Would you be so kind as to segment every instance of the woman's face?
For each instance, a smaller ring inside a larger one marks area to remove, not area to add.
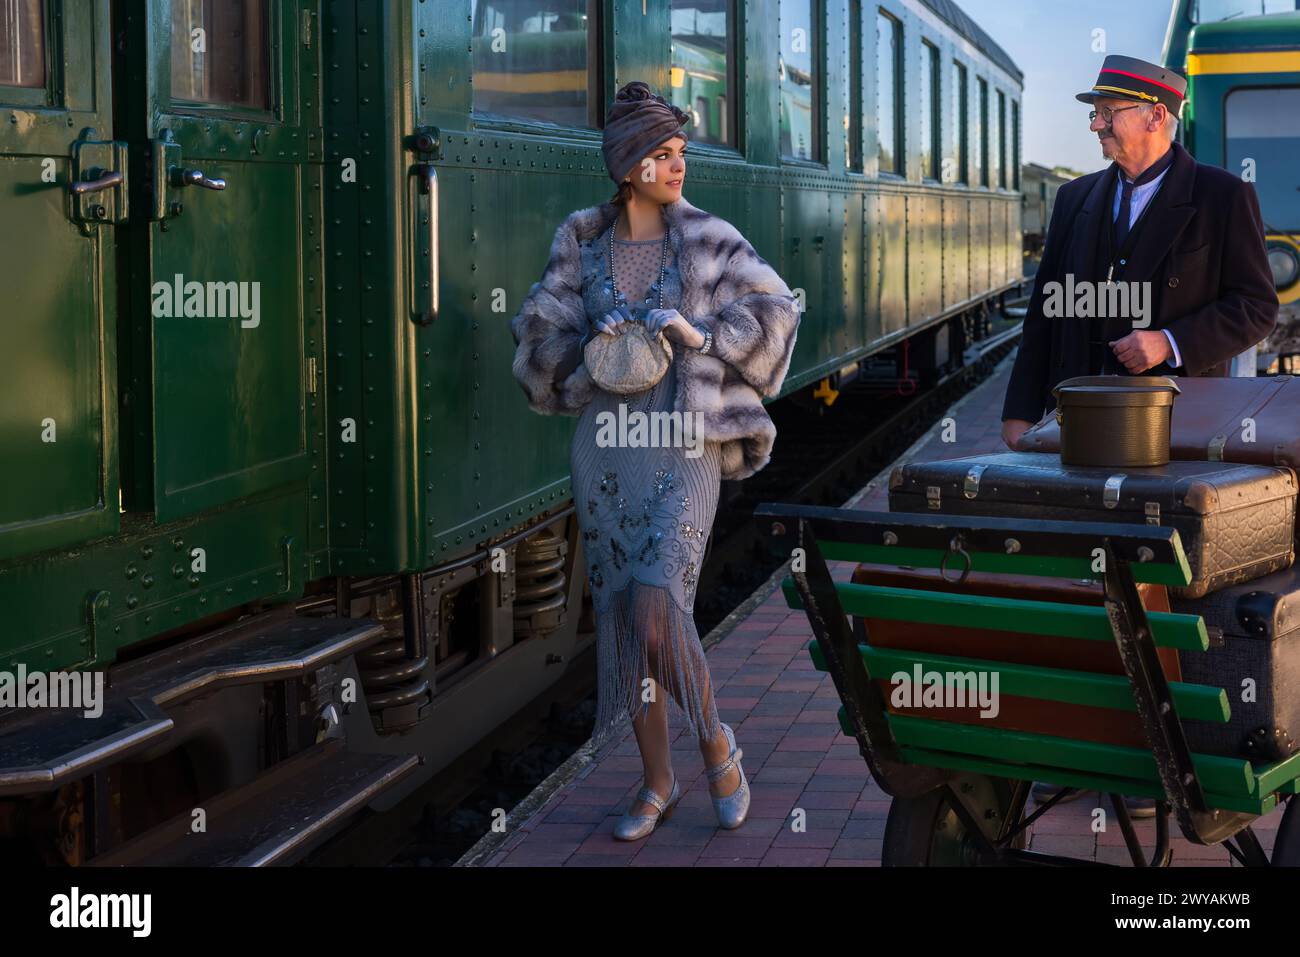
[[[631,183],[639,200],[664,204],[676,201],[681,197],[685,174],[686,141],[684,137],[675,136],[658,146],[640,161],[624,179]]]

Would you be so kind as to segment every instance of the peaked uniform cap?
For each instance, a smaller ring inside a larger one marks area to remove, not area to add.
[[[1092,103],[1098,98],[1116,98],[1150,104],[1163,103],[1174,116],[1180,116],[1188,82],[1185,77],[1160,65],[1127,56],[1110,55],[1105,58],[1097,81],[1092,90],[1075,95],[1082,102]]]

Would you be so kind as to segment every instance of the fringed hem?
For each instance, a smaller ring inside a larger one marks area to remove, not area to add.
[[[721,732],[707,661],[691,613],[683,611],[673,599],[670,588],[651,585],[632,579],[626,587],[613,595],[606,611],[596,610],[597,654],[597,713],[592,745],[598,749],[638,713],[648,712],[654,694],[665,693],[672,711],[688,724],[697,741],[710,740]]]

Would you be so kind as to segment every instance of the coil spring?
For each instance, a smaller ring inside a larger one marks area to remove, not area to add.
[[[564,570],[567,553],[567,541],[544,529],[521,542],[516,553],[516,591],[514,607],[514,631],[516,637],[544,637],[559,628],[565,621],[567,597],[567,580]]]
[[[411,657],[408,638],[403,628],[402,607],[393,601],[385,613],[379,611],[379,595],[374,598],[374,617],[386,625],[384,639],[357,654],[357,664],[368,707],[377,732],[388,733],[407,729],[419,722],[420,708],[430,699],[429,680],[423,675],[428,664],[427,654]]]

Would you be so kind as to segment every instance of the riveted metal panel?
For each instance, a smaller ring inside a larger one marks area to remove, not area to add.
[[[909,325],[918,325],[937,315],[941,309],[942,277],[942,240],[941,198],[937,195],[925,192],[908,196],[908,218],[909,232],[908,255],[908,273]]]
[[[863,248],[862,203],[860,194],[853,191],[833,194],[833,213],[838,224],[835,234],[840,240],[836,285],[840,293],[840,319],[835,346],[841,355],[847,355],[863,341]]]
[[[992,288],[992,277],[990,269],[992,239],[990,201],[986,194],[978,193],[971,197],[970,206],[971,222],[970,237],[970,261],[972,294]]]
[[[970,294],[969,243],[969,201],[964,194],[948,194],[943,199],[944,236],[944,308],[946,309],[966,300]]]
[[[880,279],[879,309],[880,313],[880,336],[886,337],[905,328],[908,320],[907,282],[908,229],[906,193],[890,191],[879,194],[880,219],[879,275]]]

